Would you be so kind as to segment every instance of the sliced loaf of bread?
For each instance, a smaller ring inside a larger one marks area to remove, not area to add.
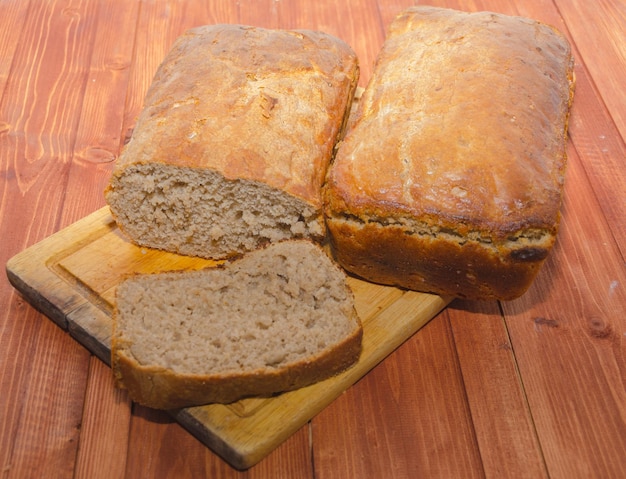
[[[217,259],[237,256],[267,243],[296,238],[308,238],[321,241],[325,235],[321,189],[337,141],[341,136],[358,78],[358,62],[354,51],[342,40],[320,32],[276,30],[236,25],[209,25],[191,29],[177,39],[155,75],[131,138],[118,160],[104,195],[119,228],[136,244],[182,254]]]
[[[346,282],[346,275],[328,256],[321,247],[307,240],[289,240],[260,249],[215,268],[130,276],[117,287],[112,344],[112,367],[118,386],[126,388],[134,401],[150,407],[168,409],[213,403],[229,403],[248,396],[263,396],[299,388],[327,378],[347,368],[357,361],[361,350],[362,326],[354,308],[353,294]]]

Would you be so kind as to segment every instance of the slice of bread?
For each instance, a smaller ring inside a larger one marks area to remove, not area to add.
[[[248,396],[264,396],[299,388],[327,378],[347,368],[357,361],[361,350],[362,326],[354,308],[353,294],[347,285],[345,273],[331,260],[321,247],[308,240],[289,240],[260,249],[216,268],[130,276],[117,287],[112,344],[112,367],[118,386],[126,388],[134,401],[153,408],[170,409],[213,403],[229,403]]]

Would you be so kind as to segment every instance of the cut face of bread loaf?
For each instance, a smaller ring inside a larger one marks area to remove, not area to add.
[[[267,243],[293,238],[321,239],[326,234],[322,211],[321,189],[336,141],[340,136],[358,79],[358,60],[350,47],[340,40],[320,32],[272,30],[234,25],[212,25],[190,30],[178,39],[156,73],[130,141],[118,160],[105,196],[120,229],[137,244],[183,254],[218,259],[244,253]]]
[[[414,7],[395,18],[353,121],[330,169],[326,189],[328,226],[336,258],[344,268],[371,281],[417,290],[474,299],[513,299],[526,291],[555,242],[566,162],[567,121],[573,94],[573,61],[567,40],[553,28],[531,20],[487,12],[467,13],[432,7]]]
[[[327,378],[347,368],[359,359],[361,347],[362,327],[354,309],[353,294],[347,285],[345,274],[318,245],[306,240],[289,240],[257,250],[220,267],[201,270],[131,276],[117,287],[112,344],[112,369],[119,385],[128,389],[131,398],[138,403],[155,408],[170,409],[210,403],[227,403],[249,396],[261,396],[299,388]]]

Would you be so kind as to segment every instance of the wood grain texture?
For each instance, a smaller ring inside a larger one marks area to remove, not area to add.
[[[421,477],[484,477],[481,462],[455,351],[449,322],[444,314],[432,321],[392,355],[393,360],[384,362],[320,414],[313,422],[314,461],[316,465],[316,476],[322,479],[352,477],[365,478],[398,477],[404,478]]]
[[[310,463],[310,448],[308,429],[303,428],[285,442],[267,459],[245,472],[239,472],[213,454],[203,445],[185,431],[168,416],[161,412],[137,406],[134,411],[133,429],[130,434],[130,442],[134,444],[135,453],[131,455],[126,472],[126,477],[170,478],[175,479],[182,477],[196,478],[200,477],[233,478],[241,477],[258,478],[287,478],[300,477],[305,479],[313,477],[313,470]],[[145,457],[150,457],[151,461],[145,461]]]
[[[2,99],[6,84],[10,74],[15,52],[19,43],[20,37],[14,33],[17,31],[21,31],[27,15],[29,4],[20,0],[14,0],[12,1],[5,1],[0,3],[0,21],[3,27],[0,31],[0,100]],[[10,125],[0,123],[0,131],[2,131]]]
[[[88,164],[109,163],[116,158],[122,142],[120,136],[123,107],[125,101],[129,70],[132,58],[132,49],[127,48],[134,38],[134,26],[137,21],[139,3],[129,2],[117,6],[101,4],[98,13],[98,22],[95,28],[90,64],[82,104],[80,120],[78,125],[74,147],[74,161],[79,164]],[[120,34],[112,35],[116,30]]]
[[[621,451],[626,443],[626,352],[624,347],[626,327],[626,275],[622,258],[605,219],[596,213],[599,207],[591,189],[584,181],[584,172],[577,155],[570,149],[570,162],[564,200],[562,226],[554,253],[528,293],[517,301],[502,304],[531,413],[533,416],[550,476],[554,478],[618,477],[624,472]]]
[[[465,389],[484,470],[486,477],[511,478],[536,478],[549,477],[542,455],[542,449],[535,430],[532,416],[526,401],[506,323],[499,307],[495,302],[477,303],[466,301],[456,301],[445,313],[450,319],[456,349],[458,354],[463,384]]]
[[[626,78],[626,46],[623,40],[626,22],[626,4],[620,0],[599,0],[592,2],[581,0],[555,0],[558,10],[574,39],[585,39],[576,43],[580,61],[585,67],[596,86],[605,106],[613,119],[622,138],[626,138],[626,95],[624,95],[624,78]],[[574,20],[585,17],[590,21],[582,22]]]
[[[89,364],[89,376],[86,391],[80,441],[76,458],[75,477],[81,477],[93,479],[110,479],[124,476],[126,468],[131,412],[130,402],[125,391],[115,388],[110,369],[107,365],[97,358],[91,357]]]
[[[129,46],[133,43],[139,8],[139,2],[127,2],[112,4],[100,2],[96,13],[98,20],[94,27],[93,41],[83,97],[80,109],[66,189],[65,206],[59,226],[67,226],[83,217],[85,207],[93,211],[103,204],[103,192],[123,142],[124,107],[126,96],[133,51]]]
[[[0,105],[0,158],[2,181],[0,216],[1,240],[0,257],[5,261],[12,254],[56,231],[62,206],[68,167],[84,82],[94,15],[90,5],[78,2],[64,4],[31,2],[25,15],[2,17],[2,32],[14,32],[15,46],[8,79],[5,84]],[[0,453],[3,475],[72,478],[82,414],[82,399],[87,377],[88,354],[44,317],[31,310],[22,315],[23,302],[3,280],[0,290],[2,294],[0,361],[1,417]]]
[[[27,244],[31,244],[57,229],[58,212],[61,208],[85,81],[95,15],[88,5],[70,4],[57,11],[54,4],[33,1],[23,26],[24,34],[15,51],[10,74],[18,78],[29,78],[24,82],[9,82],[3,93],[0,114],[4,127],[0,134],[0,153],[4,170],[13,181],[7,182],[3,195],[13,194],[14,201],[20,200],[20,215],[8,216],[9,208],[3,208],[0,223],[8,230],[28,231],[28,235],[20,237]],[[28,225],[30,219],[39,215],[43,221]]]
[[[626,143],[618,133],[612,118],[600,102],[598,93],[590,82],[587,72],[579,66],[577,70],[577,95],[570,122],[570,137],[578,156],[584,159],[581,164],[597,198],[600,215],[604,216],[621,253],[622,259],[626,258],[626,200],[623,193],[626,189]]]
[[[615,113],[623,110],[619,106],[626,96],[611,88],[598,89],[593,76],[599,74],[601,81],[614,82],[613,78],[623,77],[626,66],[622,54],[616,54],[616,50],[624,51],[624,46],[615,37],[619,29],[619,20],[624,14],[624,5],[620,2],[599,2],[598,7],[602,10],[601,23],[615,27],[606,29],[605,34],[599,34],[597,21],[571,22],[564,21],[574,12],[580,18],[589,18],[591,4],[583,2],[556,2],[558,8],[554,9],[550,0],[541,0],[541,4],[537,6],[543,21],[558,26],[571,42],[575,60],[576,94],[570,117],[569,135],[579,157],[584,159],[581,163],[599,201],[599,207],[606,218],[621,251],[622,257],[626,259],[626,199],[623,193],[626,189],[626,146],[622,129],[620,136],[619,118]],[[612,67],[601,72],[596,62],[611,63]],[[589,30],[593,30],[593,35],[588,37]],[[595,46],[589,49],[590,42]],[[576,42],[576,38],[585,40]]]
[[[244,472],[236,471],[176,423],[168,414],[133,407],[125,396],[111,389],[107,367],[26,303],[3,278],[0,285],[0,441],[0,477],[97,477],[107,470],[107,477],[201,477],[302,478],[355,477],[521,477],[536,471],[536,477],[626,477],[626,438],[624,333],[626,230],[625,68],[624,3],[619,0],[532,0],[431,0],[427,4],[470,10],[489,10],[532,17],[556,26],[568,36],[574,49],[578,87],[570,121],[570,160],[561,228],[556,249],[528,294],[513,303],[454,304],[259,464]],[[0,3],[0,259],[4,260],[104,205],[101,191],[113,162],[105,161],[129,136],[152,76],[173,40],[186,28],[205,23],[242,23],[283,28],[321,28],[339,36],[355,47],[362,66],[361,86],[366,83],[389,21],[413,0],[358,0],[351,2],[288,0],[146,0],[129,2],[120,0],[5,0]]]

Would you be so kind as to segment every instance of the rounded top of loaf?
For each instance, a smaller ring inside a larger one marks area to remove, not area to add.
[[[203,169],[214,169],[229,179],[244,179],[262,182],[285,191],[316,206],[321,205],[320,190],[352,91],[358,79],[358,62],[355,54],[345,42],[322,32],[299,30],[274,30],[238,25],[205,25],[189,30],[177,39],[156,73],[146,96],[144,108],[137,121],[132,138],[118,160],[114,174],[120,174],[130,164],[148,162]]]
[[[573,62],[568,41],[553,28],[529,19],[487,12],[469,13],[431,7],[415,7],[405,11],[391,24],[389,36],[381,51],[371,80],[362,98],[352,127],[341,144],[329,177],[328,198],[332,212],[348,211],[354,215],[373,219],[406,216],[465,234],[472,231],[493,231],[503,237],[528,229],[553,229],[558,213],[564,176],[567,115],[573,88]]]

